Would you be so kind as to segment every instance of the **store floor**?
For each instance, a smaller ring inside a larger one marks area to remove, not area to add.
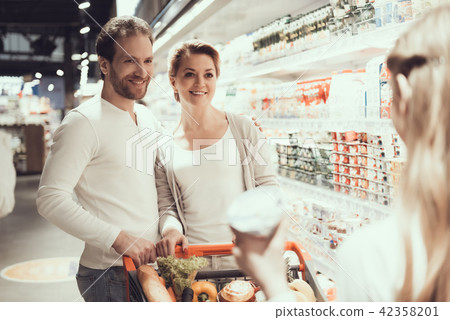
[[[30,260],[50,258],[69,257],[79,257],[83,248],[83,242],[65,233],[50,223],[38,214],[35,203],[37,189],[40,177],[39,175],[18,177],[15,191],[16,203],[14,211],[6,217],[0,219],[0,270],[12,265]],[[0,277],[0,302],[13,301],[21,301],[26,302],[35,301],[40,302],[49,301],[53,302],[64,301],[69,302],[79,300],[79,294],[75,279],[67,281],[47,283],[41,282],[20,282],[8,280]]]

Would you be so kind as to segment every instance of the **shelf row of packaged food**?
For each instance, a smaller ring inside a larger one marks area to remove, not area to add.
[[[369,216],[374,217],[374,220],[381,220],[390,214],[391,209],[388,207],[360,199],[344,194],[336,192],[327,188],[325,188],[320,185],[314,185],[288,178],[289,177],[279,176],[278,178],[282,186],[286,189],[288,189],[300,195],[306,195],[312,201],[318,201],[319,203],[326,202],[329,207],[335,208],[339,208],[344,211],[350,212],[355,211],[363,211]]]
[[[367,225],[381,219],[390,214],[390,210],[386,207],[364,201],[354,199],[317,186],[313,186],[300,182],[280,177],[281,185],[289,199],[292,210],[286,213],[289,217],[289,237],[301,242],[311,255],[319,271],[334,279],[339,267],[339,262],[336,255],[336,249],[357,231]]]
[[[274,143],[280,175],[309,184],[322,186],[322,187],[383,205],[390,205],[398,187],[400,177],[400,173],[405,162],[406,150],[398,134],[381,134],[351,131],[345,132],[323,132],[319,133],[300,131],[290,133],[283,137],[272,138],[268,141]]]
[[[381,133],[396,133],[395,129],[390,119],[368,120],[324,119],[302,119],[298,118],[284,119],[263,118],[257,120],[261,122],[262,127],[271,129],[278,128],[282,128],[293,131],[297,130],[314,131],[324,131],[328,132],[337,131],[335,132],[341,131],[342,132],[351,130],[371,132],[375,130]]]
[[[218,79],[216,93],[212,103],[216,108],[229,112],[240,113],[257,118],[273,146],[273,157],[278,164],[279,180],[286,192],[292,195],[293,210],[289,235],[293,240],[301,242],[311,255],[320,272],[334,279],[337,268],[336,249],[358,229],[388,216],[391,212],[401,169],[406,159],[406,151],[399,139],[391,119],[392,93],[389,70],[386,65],[386,55],[398,37],[411,25],[409,21],[418,14],[411,7],[412,1],[339,1],[339,5],[346,3],[357,3],[353,8],[337,7],[331,13],[329,7],[297,17],[280,18],[276,23],[231,41],[223,47],[217,46],[221,55],[221,75]],[[173,123],[178,120],[181,108],[172,98],[172,90],[166,73],[155,76],[159,84],[148,92],[152,98],[148,104],[160,112],[162,120]]]
[[[254,59],[248,58],[248,63],[242,63],[243,59],[231,59],[223,57],[224,63],[222,67],[223,73],[219,80],[219,84],[224,85],[238,81],[247,78],[266,77],[288,73],[298,73],[300,77],[302,72],[310,70],[339,70],[342,66],[344,60],[351,61],[353,65],[359,65],[366,62],[377,55],[383,54],[390,48],[398,37],[410,25],[408,23],[386,26],[368,33],[344,37],[339,37],[324,45],[271,60],[256,64]],[[228,51],[233,52],[242,53],[242,50]],[[230,59],[233,63],[226,64]],[[224,52],[228,52],[225,47]]]

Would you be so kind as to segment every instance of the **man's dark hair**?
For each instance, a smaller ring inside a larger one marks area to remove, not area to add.
[[[132,36],[139,33],[148,37],[153,45],[154,40],[152,31],[148,23],[142,19],[132,16],[121,16],[119,17],[115,17],[111,19],[104,25],[97,38],[96,43],[96,49],[97,55],[103,57],[109,61],[112,62],[115,52],[115,43],[118,39]],[[104,79],[104,75],[101,71],[101,78]]]

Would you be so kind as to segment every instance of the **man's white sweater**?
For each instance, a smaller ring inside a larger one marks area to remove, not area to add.
[[[141,105],[135,105],[134,109],[137,119],[137,126],[127,112],[116,107],[99,96],[95,96],[67,114],[61,125],[56,131],[53,138],[54,142],[44,168],[38,192],[37,205],[39,213],[60,228],[85,242],[85,248],[80,260],[81,265],[96,269],[105,269],[113,265],[122,265],[122,260],[119,254],[111,247],[121,230],[137,237],[142,237],[154,242],[159,241],[157,194],[153,169],[144,167],[138,171],[135,165],[127,164],[127,156],[135,162],[133,149],[127,150],[127,141],[140,136],[145,128],[155,131],[161,130],[157,121],[148,109]],[[79,203],[72,199],[74,190]]]

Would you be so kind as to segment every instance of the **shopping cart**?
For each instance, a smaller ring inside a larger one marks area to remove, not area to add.
[[[285,247],[285,251],[292,251],[297,255],[300,264],[296,265],[289,265],[289,271],[291,276],[295,279],[301,278],[309,283],[315,294],[317,301],[321,302],[328,301],[326,296],[319,284],[316,277],[316,272],[310,255],[299,243],[293,242],[286,242]],[[234,244],[192,245],[188,246],[187,252],[182,252],[181,247],[177,247],[174,255],[178,258],[188,258],[194,256],[231,255]],[[217,270],[199,271],[196,276],[195,280],[207,280],[214,283],[219,291],[225,285],[232,280],[242,279],[243,280],[250,280],[240,269],[233,270]],[[130,301],[130,289],[138,295],[137,299],[141,301],[147,301],[139,282],[137,278],[136,269],[134,263],[130,257],[123,256],[123,261],[126,283],[126,287],[127,301]]]

